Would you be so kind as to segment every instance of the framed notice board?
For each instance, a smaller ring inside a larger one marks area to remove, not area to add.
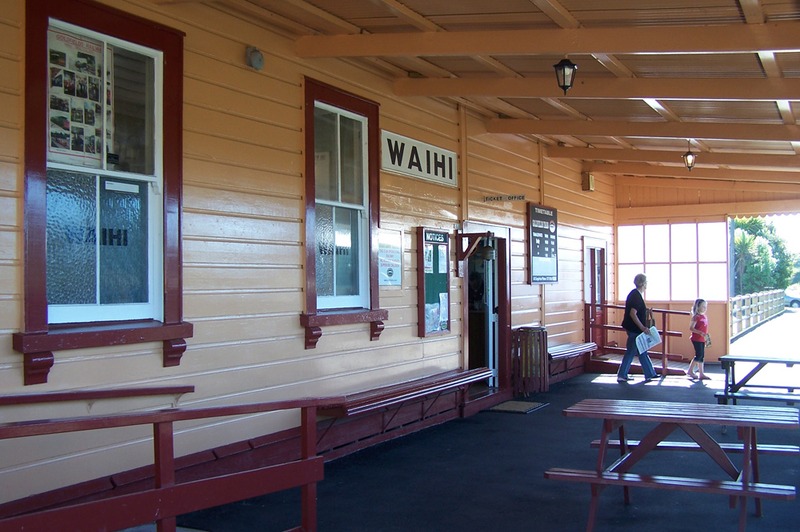
[[[417,240],[418,248],[418,335],[422,337],[450,333],[449,294],[450,273],[449,275],[450,240],[448,232],[419,227]]]
[[[531,283],[558,283],[558,258],[557,253],[558,249],[557,232],[557,209],[537,204],[528,203],[528,217],[530,249],[530,261]]]

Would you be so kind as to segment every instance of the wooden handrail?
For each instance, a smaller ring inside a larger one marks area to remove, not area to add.
[[[64,522],[79,523],[86,529],[121,529],[156,522],[158,532],[175,532],[176,516],[187,513],[294,487],[301,487],[301,531],[316,531],[316,485],[323,477],[323,457],[316,455],[316,414],[318,409],[342,404],[344,397],[323,398],[307,398],[261,403],[191,409],[163,409],[154,411],[57,419],[24,421],[0,424],[0,439],[21,438],[32,436],[142,425],[153,425],[153,437],[155,481],[153,486],[139,491],[0,519],[0,530],[59,529]],[[237,416],[300,408],[300,444],[299,459],[256,469],[223,474],[198,480],[176,483],[174,451],[174,426],[175,422],[217,417]]]
[[[602,331],[609,331],[607,330],[620,331],[624,329],[618,325],[608,325],[605,312],[609,309],[620,310],[625,310],[625,305],[609,304],[597,304],[585,303],[586,332],[587,340],[591,340],[596,341],[601,351],[608,348],[605,341],[606,335],[602,334],[598,341],[594,340],[593,331],[598,329]],[[660,352],[655,355],[660,356],[662,361],[662,375],[666,375],[668,371],[667,364],[669,356],[668,347],[670,337],[683,337],[683,333],[679,331],[671,331],[667,330],[667,315],[691,316],[691,312],[665,309],[652,308],[653,313],[660,313],[660,327],[657,327],[663,339],[660,345]],[[598,307],[603,309],[603,317],[599,325],[593,314],[593,310]]]
[[[131,388],[99,389],[89,389],[6,395],[0,395],[0,406],[18,405],[74,401],[92,401],[100,399],[109,399],[164,395],[181,395],[194,392],[196,387],[190,385],[176,385],[172,386],[158,386]]]

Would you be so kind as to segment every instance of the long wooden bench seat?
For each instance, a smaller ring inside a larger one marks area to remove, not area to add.
[[[752,400],[775,401],[792,405],[796,403],[800,403],[800,394],[796,393],[756,393],[744,391],[730,393],[720,392],[716,392],[715,395],[719,404],[726,404],[730,400],[734,405],[739,400]]]
[[[544,472],[545,478],[558,480],[588,483],[594,485],[610,485],[631,486],[671,490],[692,491],[737,496],[790,500],[796,497],[796,486],[760,483],[751,483],[745,484],[735,480],[714,480],[667,476],[645,475],[630,473],[599,472],[594,471],[563,468],[552,468]]]
[[[590,353],[598,349],[595,342],[588,342],[580,343],[574,342],[552,346],[548,345],[548,353],[550,360],[556,360],[581,355],[586,353]]]
[[[800,454],[800,446],[794,445],[788,445],[768,444],[758,443],[758,454],[789,455],[795,455]],[[684,451],[701,450],[700,446],[695,441],[662,441],[657,444],[656,450]],[[720,447],[726,452],[743,453],[743,443],[738,443],[719,443]],[[607,444],[608,448],[615,449],[619,449],[621,442],[617,439],[610,439]],[[630,448],[635,448],[640,444],[639,440],[628,440],[627,445]],[[600,448],[600,440],[596,439],[591,442],[591,447],[596,448]]]
[[[453,370],[382,387],[345,395],[342,403],[333,405],[320,410],[319,414],[337,417],[353,416],[399,405],[422,398],[426,396],[448,392],[478,381],[484,380],[492,376],[492,372],[489,368],[466,369]]]
[[[595,342],[573,342],[556,345],[548,345],[547,370],[547,379],[543,391],[548,391],[551,384],[557,383],[584,372],[585,355],[597,350],[597,346]]]

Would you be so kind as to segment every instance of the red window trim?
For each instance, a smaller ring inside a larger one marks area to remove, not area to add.
[[[378,340],[384,327],[383,320],[388,319],[388,310],[379,308],[377,229],[379,225],[380,138],[379,117],[379,107],[377,103],[346,92],[316,80],[305,78],[305,114],[306,222],[306,313],[300,315],[301,325],[306,328],[305,349],[313,349],[321,336],[323,326],[359,323],[370,323],[370,340]],[[366,117],[368,121],[368,168],[370,255],[369,267],[370,309],[342,309],[317,311],[316,273],[315,206],[314,113],[315,102],[322,102]]]
[[[163,341],[163,363],[165,367],[178,365],[186,346],[185,338],[193,336],[193,325],[182,320],[181,228],[182,156],[183,33],[142,18],[87,0],[41,0],[26,2],[25,106],[24,233],[24,317],[23,330],[12,335],[13,348],[24,354],[24,381],[26,385],[45,383],[54,360],[53,351],[156,341]],[[164,153],[164,321],[145,320],[129,322],[49,326],[47,315],[46,270],[46,208],[47,83],[47,32],[50,17],[164,52],[163,131]]]

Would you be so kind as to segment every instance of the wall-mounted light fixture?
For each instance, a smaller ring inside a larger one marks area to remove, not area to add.
[[[264,58],[262,52],[255,47],[249,45],[246,49],[246,54],[245,59],[248,66],[258,71],[262,70],[264,65]]]
[[[578,66],[565,57],[558,63],[553,66],[557,79],[558,86],[563,90],[565,95],[569,89],[573,86],[575,76]]]
[[[687,152],[682,155],[683,160],[686,167],[690,172],[694,167],[697,159],[697,155],[691,151],[690,141],[687,140],[687,145],[688,149]]]

